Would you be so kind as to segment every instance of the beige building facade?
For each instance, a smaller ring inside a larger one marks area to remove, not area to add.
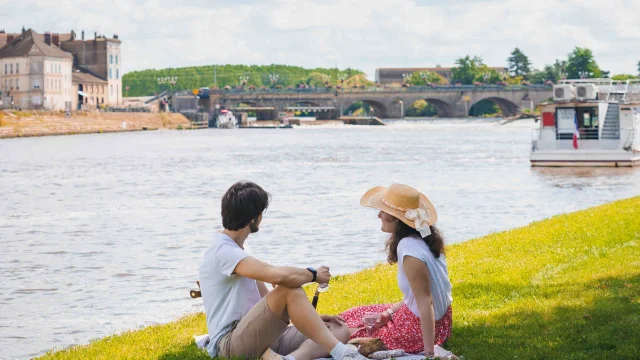
[[[111,106],[122,106],[122,70],[121,42],[115,34],[112,39],[95,33],[92,39],[85,40],[84,30],[78,39],[74,30],[67,34],[39,34],[32,30],[24,30],[20,33],[10,33],[0,30],[0,95],[0,107],[33,108],[40,108],[60,110],[65,108],[65,103],[70,102],[73,109],[78,109]]]
[[[22,109],[40,108],[54,110],[65,110],[65,103],[70,103],[74,94],[72,83],[72,75],[73,59],[71,55],[43,41],[39,35],[32,30],[25,30],[22,34],[0,49],[0,85],[2,93],[0,97],[3,107],[12,107]]]
[[[94,38],[90,40],[84,40],[84,33],[80,40],[73,37],[68,41],[64,41],[59,44],[61,49],[72,54],[74,58],[76,67],[80,68],[86,72],[96,77],[106,81],[108,85],[105,97],[105,104],[112,106],[122,105],[122,79],[121,64],[122,60],[121,55],[121,43],[116,34],[113,38],[107,38],[94,33]]]

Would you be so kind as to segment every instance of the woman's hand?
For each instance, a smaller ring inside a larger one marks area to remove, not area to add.
[[[389,312],[387,311],[383,311],[385,312],[380,313],[376,322],[374,325],[374,329],[378,329],[383,327],[387,325],[387,323],[391,320],[391,316]]]

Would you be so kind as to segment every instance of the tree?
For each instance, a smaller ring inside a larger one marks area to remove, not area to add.
[[[433,117],[437,115],[437,109],[431,104],[424,100],[417,100],[409,106],[406,112],[406,116],[421,117]]]
[[[566,69],[568,78],[572,79],[600,77],[602,73],[598,66],[590,49],[577,47],[569,55]]]
[[[521,76],[526,79],[527,79],[530,69],[531,63],[528,58],[519,48],[515,48],[511,55],[508,59],[508,66],[511,76],[516,77]]]
[[[637,70],[640,75],[640,61],[638,61],[637,66]]]
[[[319,87],[323,87],[327,84],[328,84],[330,79],[328,75],[322,73],[316,72],[312,72],[304,82],[306,82],[306,85]]]
[[[405,83],[409,85],[416,86],[424,86],[428,84],[446,84],[447,80],[440,75],[434,72],[425,71],[423,72],[417,71],[412,73],[409,77],[406,78]]]
[[[611,77],[613,81],[614,80],[625,81],[625,80],[636,79],[637,77],[633,75],[629,74],[618,74]]]
[[[463,58],[458,58],[456,61],[457,66],[452,69],[452,83],[460,83],[466,85],[470,85],[474,83],[479,73],[479,69],[483,64],[482,58],[475,56],[472,58],[468,55]]]
[[[494,69],[490,69],[487,65],[482,64],[478,69],[475,79],[474,78],[475,82],[479,82],[487,84],[497,84],[503,80],[502,75]]]

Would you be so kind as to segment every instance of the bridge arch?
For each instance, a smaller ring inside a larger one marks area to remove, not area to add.
[[[363,100],[355,101],[351,102],[344,110],[345,114],[342,115],[349,115],[348,113],[352,107],[356,104],[360,102],[365,105],[367,105],[367,108],[374,110],[367,114],[376,117],[383,118],[387,117],[387,110],[388,110],[386,105],[378,101],[366,99],[361,99]]]
[[[476,105],[484,101],[488,101],[491,102],[499,107],[503,115],[503,116],[507,117],[516,115],[520,111],[520,107],[512,101],[504,98],[498,97],[483,97],[485,98],[476,99],[474,103],[470,104],[467,115],[471,115],[475,105]]]
[[[453,106],[452,106],[448,103],[447,102],[440,99],[431,98],[427,98],[423,100],[435,107],[438,117],[444,118],[445,117],[453,117],[455,111]]]

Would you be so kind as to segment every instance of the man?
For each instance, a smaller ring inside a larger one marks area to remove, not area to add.
[[[276,267],[263,262],[249,255],[245,249],[245,243],[249,235],[258,231],[263,215],[269,204],[269,194],[253,182],[237,182],[223,195],[221,212],[224,231],[216,232],[200,267],[199,276],[207,323],[211,341],[207,346],[209,355],[227,358],[242,356],[249,358],[283,356],[288,360],[309,360],[330,355],[335,359],[366,360],[354,346],[343,344],[349,340],[350,332],[343,319],[331,316],[319,316],[309,301],[301,286],[309,282],[328,283],[331,276],[328,267],[312,268]],[[272,291],[268,291],[264,283],[270,283],[276,286]],[[289,326],[290,319],[294,326]]]

